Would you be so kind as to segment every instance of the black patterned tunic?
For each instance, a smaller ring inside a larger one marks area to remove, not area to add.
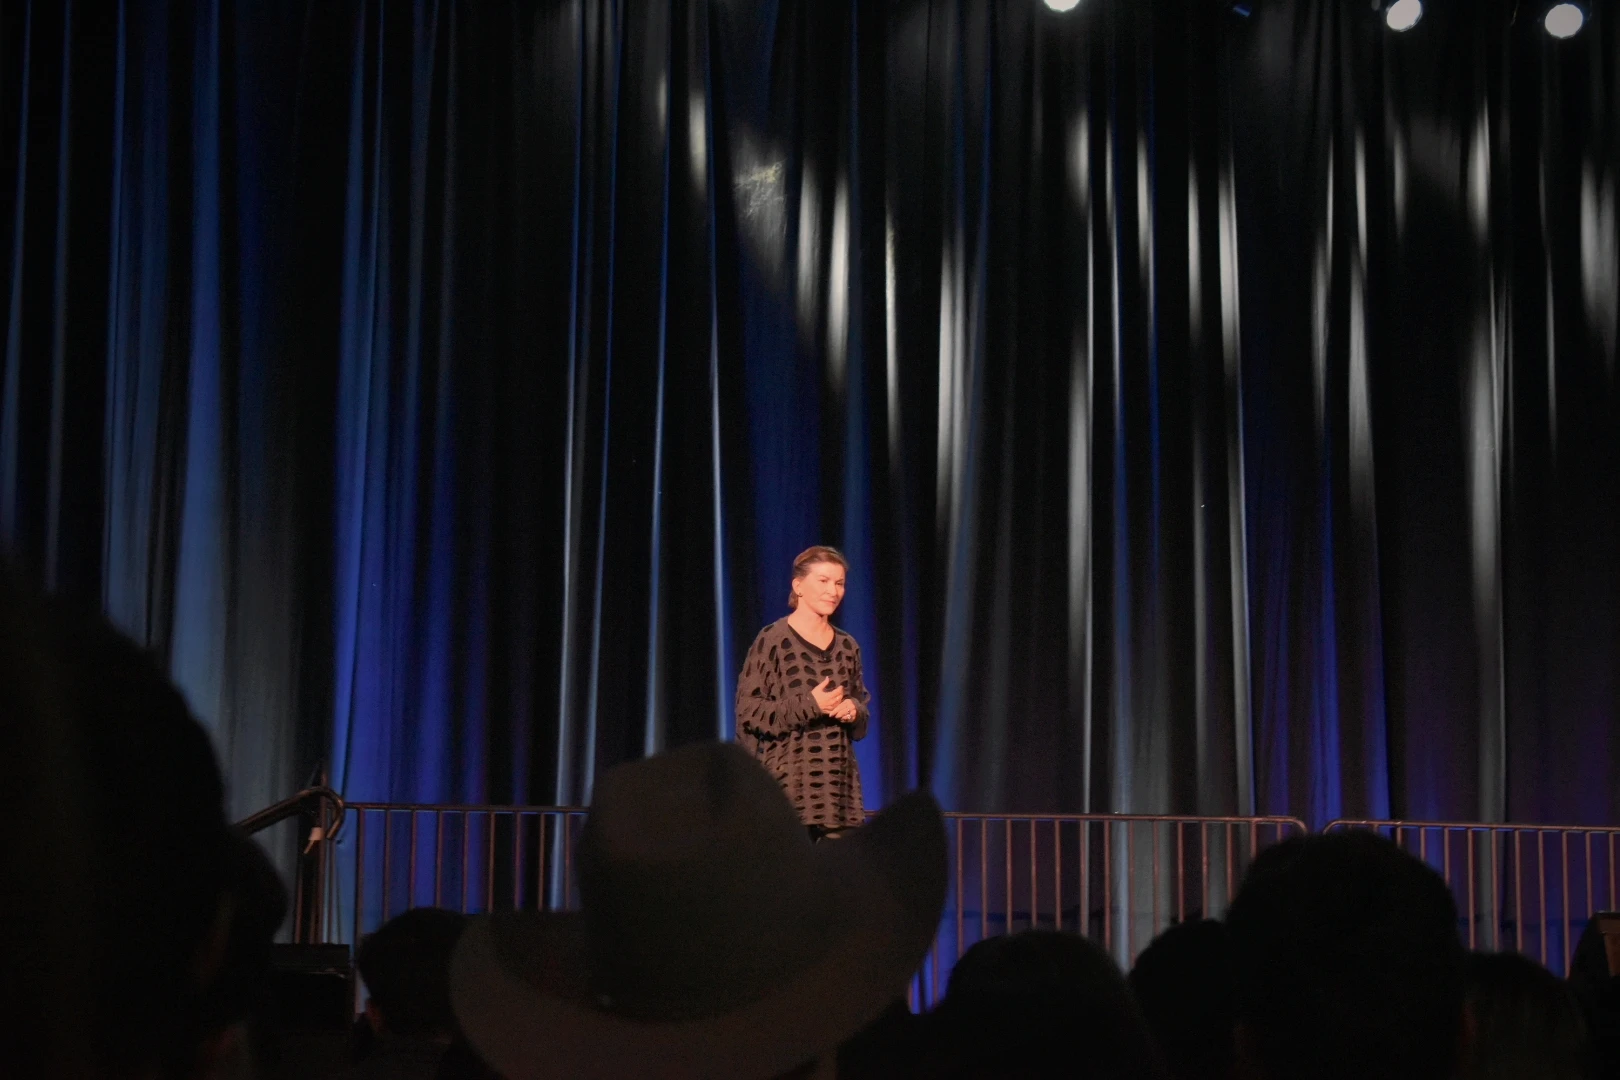
[[[863,683],[859,648],[851,636],[836,628],[829,648],[820,650],[801,637],[784,618],[763,629],[750,648],[736,689],[736,741],[762,761],[779,780],[806,825],[835,830],[860,825],[865,817],[853,741],[866,737],[869,695]],[[810,692],[829,675],[858,706],[857,719],[844,724],[822,713]]]

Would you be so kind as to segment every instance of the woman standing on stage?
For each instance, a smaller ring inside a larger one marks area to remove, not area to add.
[[[853,741],[866,737],[869,695],[863,682],[859,647],[851,636],[829,622],[844,597],[847,561],[836,549],[820,546],[807,549],[794,562],[788,615],[761,630],[750,649],[738,681],[736,703],[736,740],[764,763],[790,796],[813,840],[833,836],[864,822],[864,807]]]

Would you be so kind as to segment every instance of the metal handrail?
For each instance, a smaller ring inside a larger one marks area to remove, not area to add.
[[[1425,820],[1340,818],[1328,823],[1323,829],[1323,833],[1349,828],[1430,829],[1465,830],[1474,832],[1503,831],[1562,833],[1610,833],[1620,830],[1620,825],[1581,825],[1539,824],[1512,822],[1472,822]]]
[[[946,820],[968,820],[991,819],[999,821],[1066,821],[1140,823],[1180,823],[1282,825],[1297,826],[1301,831],[1309,832],[1308,826],[1299,818],[1282,815],[1263,815],[1249,816],[1239,815],[1157,814],[1109,812],[1058,813],[968,812],[949,811],[942,813]]]
[[[292,940],[299,945],[329,940],[337,896],[331,885],[335,877],[334,853],[335,844],[346,818],[346,804],[339,793],[322,783],[314,785],[240,820],[235,827],[245,835],[252,836],[283,822],[309,813],[313,819],[307,838],[297,861],[293,885]]]
[[[1308,833],[1308,826],[1299,818],[1283,815],[1212,815],[1140,814],[1109,812],[1053,813],[944,811],[941,815],[947,820],[976,820],[990,818],[1000,821],[1051,821],[1192,823],[1290,825]],[[590,807],[581,805],[409,803],[381,802],[349,802],[344,804],[349,809],[359,812],[381,812],[406,813],[410,812],[564,814],[588,814]],[[868,812],[868,818],[875,816],[875,812]]]
[[[345,819],[347,804],[337,792],[328,786],[320,785],[307,788],[292,796],[252,814],[236,823],[235,828],[247,835],[252,835],[299,815],[312,803],[318,806],[323,804],[332,806],[336,812],[335,819],[329,828],[317,823],[316,830],[321,833],[316,841],[337,839]]]

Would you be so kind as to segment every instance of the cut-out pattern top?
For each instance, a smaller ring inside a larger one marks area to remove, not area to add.
[[[850,635],[836,628],[828,649],[818,649],[798,634],[785,618],[762,629],[749,650],[736,689],[736,737],[739,744],[759,758],[783,786],[805,824],[836,830],[863,824],[864,808],[853,741],[866,737],[869,696],[863,682],[859,647]],[[847,724],[823,714],[810,692],[828,676],[859,706],[857,718]]]

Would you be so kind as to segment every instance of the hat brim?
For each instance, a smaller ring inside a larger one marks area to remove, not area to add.
[[[576,913],[517,912],[478,919],[463,934],[450,967],[456,1017],[467,1040],[507,1080],[618,1080],[639,1075],[744,1080],[773,1077],[831,1051],[878,1016],[898,997],[931,948],[943,914],[946,886],[946,841],[939,807],[930,796],[918,792],[901,799],[866,825],[837,841],[817,845],[812,855],[857,903],[849,930],[815,961],[754,1002],[714,1017],[669,1022],[633,1020],[592,1003],[584,920]],[[737,927],[738,936],[783,932],[762,912],[758,925]]]

